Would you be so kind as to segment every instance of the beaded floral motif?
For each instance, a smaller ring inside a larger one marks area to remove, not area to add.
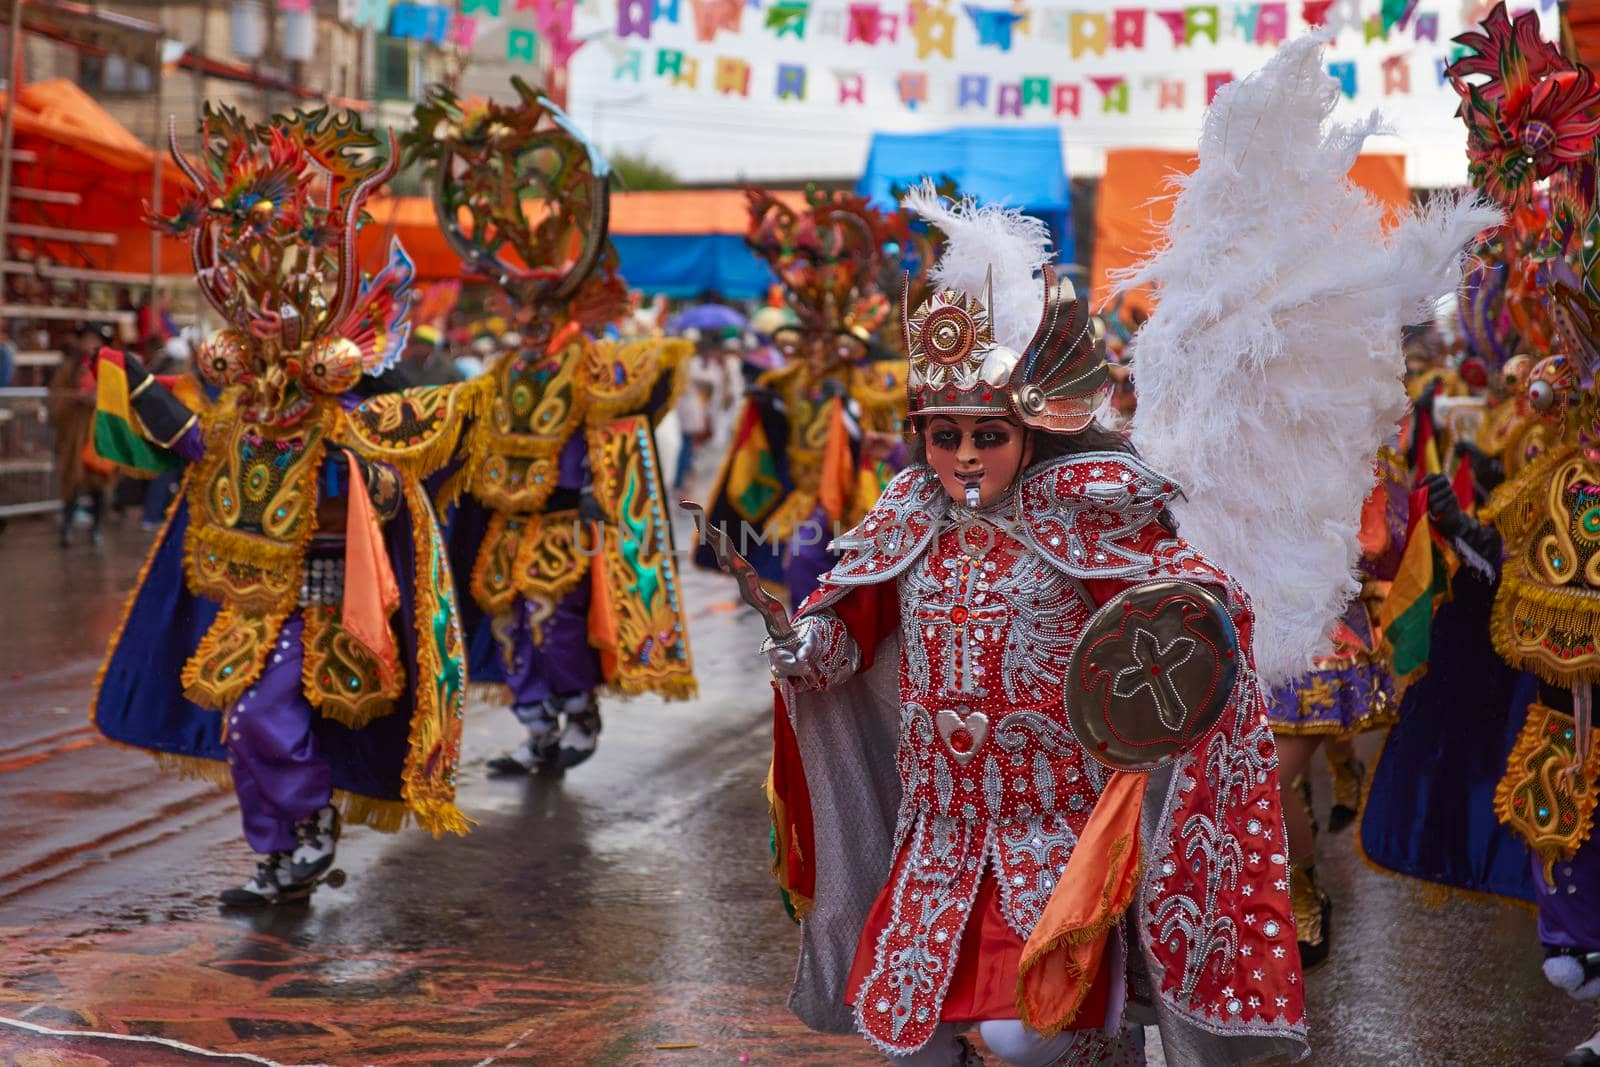
[[[982,826],[965,820],[925,817],[916,824],[899,866],[890,923],[879,933],[874,952],[875,965],[855,996],[858,1029],[885,1052],[903,1054],[925,1045],[938,1023],[942,1004],[955,968],[960,940],[977,893],[988,839]]]

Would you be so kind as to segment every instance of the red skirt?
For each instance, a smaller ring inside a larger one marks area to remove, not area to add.
[[[961,939],[956,965],[939,1014],[943,1021],[964,1022],[1018,1018],[1017,997],[1020,965],[1024,944],[1004,918],[1001,910],[1000,887],[992,869],[987,867],[981,877],[974,905]],[[889,878],[875,899],[859,939],[847,987],[846,1002],[854,1006],[856,993],[873,969],[876,945],[881,932],[890,925],[893,912],[893,891],[910,850],[903,847]],[[1111,977],[1109,951],[1072,1029],[1100,1029],[1105,1023]]]

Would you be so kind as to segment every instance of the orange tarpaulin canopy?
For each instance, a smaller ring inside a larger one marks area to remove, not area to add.
[[[617,236],[744,234],[748,223],[747,200],[742,190],[672,190],[613,193],[610,202],[610,232]],[[367,209],[373,221],[362,230],[360,245],[364,264],[378,263],[391,235],[397,235],[417,265],[418,277],[424,281],[461,277],[461,259],[451,250],[437,224],[431,199],[424,197],[386,197],[373,200]],[[775,194],[779,200],[799,210],[805,207],[804,193],[784,190]]]
[[[79,203],[47,203],[20,193],[13,196],[11,221],[19,223],[112,234],[118,239],[113,247],[16,238],[12,246],[27,249],[31,244],[38,254],[65,265],[135,273],[149,273],[149,231],[142,223],[144,204],[151,199],[155,153],[70,80],[55,79],[23,85],[17,96],[15,147],[28,155],[18,159],[12,174],[15,189],[75,194]],[[171,211],[185,185],[174,166],[163,166],[163,206]],[[187,268],[188,258],[177,242],[163,242],[162,273],[181,273]],[[0,108],[4,108],[5,94],[0,92]]]
[[[1136,264],[1156,249],[1158,229],[1170,219],[1173,200],[1166,181],[1173,173],[1191,173],[1197,164],[1196,156],[1186,151],[1124,149],[1107,151],[1105,173],[1098,185],[1091,284],[1097,308],[1111,291],[1110,272]],[[1366,154],[1359,156],[1350,172],[1350,178],[1388,208],[1391,217],[1410,202],[1403,155]],[[1128,305],[1148,308],[1151,303],[1140,294],[1129,294]]]

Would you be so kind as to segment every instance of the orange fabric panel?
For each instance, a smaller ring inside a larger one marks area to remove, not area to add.
[[[1095,216],[1095,238],[1091,274],[1092,293],[1097,306],[1102,305],[1111,288],[1110,272],[1138,263],[1156,248],[1158,229],[1170,219],[1172,199],[1167,183],[1169,175],[1191,173],[1198,162],[1194,154],[1184,151],[1152,149],[1119,149],[1107,151],[1105,172],[1099,184]],[[1411,199],[1405,176],[1405,157],[1392,154],[1365,154],[1357,158],[1349,177],[1387,207],[1390,221]],[[1153,307],[1146,294],[1130,294],[1126,306]]]
[[[153,151],[123,126],[74,83],[65,79],[52,79],[24,85],[17,100],[16,129],[17,136],[36,135],[85,153],[118,170],[149,175],[153,160]],[[0,109],[5,106],[6,93],[0,92]]]
[[[748,226],[747,199],[742,189],[710,189],[631,192],[613,194],[611,205],[611,231],[620,235],[744,235]],[[790,190],[773,193],[779,201],[798,211],[805,209],[805,197],[802,192]]]
[[[747,200],[740,189],[680,190],[612,193],[610,211],[610,232],[618,236],[663,235],[745,234],[748,222]],[[359,241],[363,263],[381,263],[391,234],[398,236],[415,262],[420,281],[461,277],[461,264],[438,228],[430,197],[376,197],[367,208],[373,222],[364,228]],[[801,211],[806,203],[802,191],[782,191],[775,194],[779,200]]]

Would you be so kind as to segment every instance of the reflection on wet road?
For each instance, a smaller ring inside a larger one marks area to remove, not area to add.
[[[763,792],[770,712],[757,623],[719,577],[692,573],[685,580],[702,691],[699,702],[609,701],[599,756],[563,779],[486,780],[482,763],[518,740],[512,717],[478,702],[469,708],[460,804],[479,823],[469,837],[437,841],[415,830],[391,837],[354,829],[339,850],[350,882],[305,906],[257,915],[220,914],[212,900],[251,871],[231,794],[207,783],[159,777],[150,758],[103,742],[86,725],[87,691],[144,544],[136,528],[117,529],[102,548],[57,549],[45,524],[16,523],[0,537],[0,587],[6,590],[0,666],[0,1014],[34,1028],[0,1027],[5,1064],[327,1063],[332,1064],[866,1064],[879,1062],[858,1039],[810,1034],[783,1007],[797,937],[770,882]],[[1530,912],[1461,902],[1427,909],[1409,886],[1364,868],[1347,834],[1325,840],[1320,872],[1338,902],[1333,959],[1308,979],[1315,1064],[1336,1067],[1397,1064],[1550,1065],[1587,1032],[1589,1015],[1543,984]],[[136,1046],[107,1037],[53,1037],[67,1031],[165,1039]]]

